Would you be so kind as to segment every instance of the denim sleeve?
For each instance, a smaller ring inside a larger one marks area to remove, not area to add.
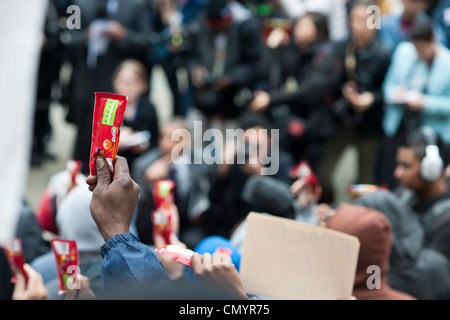
[[[151,249],[144,244],[138,241],[134,235],[130,233],[119,234],[111,238],[102,246],[100,251],[103,258],[102,269],[102,278],[105,289],[115,289],[119,288],[126,289],[137,289],[148,288],[148,291],[155,287],[166,286],[170,286],[172,283],[165,270],[155,254]]]

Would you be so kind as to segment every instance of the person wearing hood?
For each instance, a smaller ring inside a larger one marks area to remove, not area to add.
[[[450,266],[448,246],[450,207],[448,180],[444,176],[443,168],[447,162],[445,154],[438,146],[442,145],[436,137],[436,133],[427,137],[430,131],[419,129],[415,134],[402,141],[397,153],[397,166],[394,174],[401,184],[395,189],[395,193],[391,191],[380,191],[360,197],[354,203],[382,211],[391,222],[393,229],[393,248],[390,259],[392,268],[388,276],[390,284],[395,288],[409,293],[421,300],[448,300],[450,296]],[[431,150],[437,149],[438,153],[433,156]]]
[[[416,300],[416,298],[406,293],[393,288],[389,284],[387,276],[390,266],[390,262],[389,258],[392,250],[392,241],[393,237],[391,224],[387,218],[379,211],[359,205],[349,204],[342,204],[336,210],[334,214],[328,220],[326,226],[328,228],[355,236],[360,240],[360,248],[357,265],[353,292],[353,296],[358,300]]]

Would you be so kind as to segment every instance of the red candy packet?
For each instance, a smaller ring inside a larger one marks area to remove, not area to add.
[[[66,166],[68,171],[70,175],[70,185],[68,188],[67,193],[71,191],[78,184],[77,181],[78,176],[81,172],[82,165],[82,161],[69,159],[67,162]]]
[[[119,139],[120,135],[120,128],[122,124],[125,110],[127,105],[128,97],[126,96],[116,94],[100,92],[95,92],[95,99],[92,134],[92,140],[90,158],[90,173],[93,177],[97,174],[96,165],[96,159],[100,156],[104,157],[112,174],[114,172],[113,163],[118,150]]]
[[[215,252],[219,252],[222,255],[226,255],[231,256],[232,254],[232,250],[229,248],[222,247],[218,247],[215,251]]]
[[[57,270],[59,281],[59,289],[58,293],[63,294],[65,293],[75,285],[67,280],[73,280],[76,275],[80,273],[79,264],[79,256],[76,244],[76,241],[72,240],[56,239],[51,239],[51,246],[56,260]],[[79,286],[78,279],[75,284]]]
[[[305,160],[301,160],[298,164],[289,171],[290,176],[295,179],[304,178],[302,177],[307,177],[306,183],[312,186],[314,191],[315,196],[318,197],[320,196],[320,192],[319,187],[320,186],[319,181],[317,177],[314,173],[311,167],[307,161]]]
[[[28,280],[28,276],[24,268],[24,260],[22,244],[20,237],[15,237],[3,243],[3,248],[4,252],[9,264],[12,274],[11,283],[15,283],[17,279],[16,276],[20,272],[24,277],[27,284]]]
[[[155,249],[156,252],[162,254],[166,256],[189,267],[191,267],[191,262],[192,256],[195,252],[190,249],[182,248],[182,247],[175,245],[165,245],[163,246]]]
[[[155,209],[152,212],[151,218],[153,226],[153,233],[162,235],[166,243],[169,244],[170,242],[170,236],[173,230],[172,223],[172,207],[174,204],[174,197],[173,190],[175,186],[175,182],[172,180],[166,179],[156,180],[153,190],[153,195],[154,205]]]

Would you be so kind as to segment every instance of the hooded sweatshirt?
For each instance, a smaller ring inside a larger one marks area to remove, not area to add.
[[[357,300],[416,300],[413,296],[391,288],[387,280],[387,275],[390,264],[389,259],[392,247],[392,230],[390,222],[381,212],[362,206],[350,204],[343,204],[337,208],[336,213],[327,221],[327,227],[342,232],[355,236],[360,240],[360,249],[355,277],[354,289],[353,294]]]

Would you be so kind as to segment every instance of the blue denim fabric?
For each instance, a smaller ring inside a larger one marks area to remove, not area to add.
[[[105,289],[111,289],[124,288],[128,289],[137,288],[151,288],[155,286],[171,286],[172,282],[155,254],[149,247],[142,243],[131,233],[125,233],[116,235],[110,239],[102,246],[100,251],[103,258],[102,271],[102,278]]]

